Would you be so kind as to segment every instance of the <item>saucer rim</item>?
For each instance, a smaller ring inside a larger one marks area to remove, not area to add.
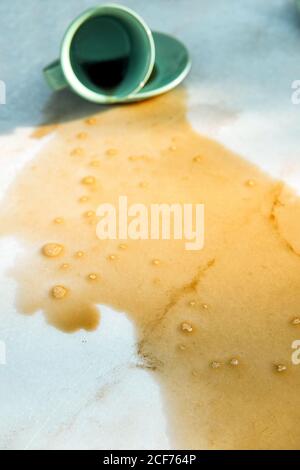
[[[173,79],[167,84],[149,91],[143,91],[143,88],[137,92],[128,96],[128,97],[121,99],[117,102],[122,103],[133,102],[151,98],[165,93],[173,89],[177,86],[184,80],[191,70],[192,64],[191,58],[188,50],[184,44],[178,39],[171,35],[157,31],[152,31],[153,35],[157,34],[166,36],[173,39],[173,40],[181,45],[185,49],[187,57],[187,61],[185,66],[181,73]]]

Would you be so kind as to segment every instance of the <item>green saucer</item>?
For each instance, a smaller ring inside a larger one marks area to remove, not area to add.
[[[191,68],[191,61],[187,49],[180,41],[169,35],[157,32],[153,32],[153,38],[155,43],[156,53],[155,63],[153,71],[146,85],[137,93],[125,99],[123,102],[129,102],[142,100],[162,94],[174,88],[185,79]]]

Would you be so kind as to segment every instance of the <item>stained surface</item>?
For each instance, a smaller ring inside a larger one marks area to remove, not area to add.
[[[140,356],[160,383],[173,446],[179,448],[298,448],[300,441],[300,368],[291,364],[291,344],[299,335],[299,325],[293,322],[300,310],[299,201],[290,191],[217,143],[197,134],[187,121],[184,92],[177,91],[155,100],[103,112],[88,119],[71,122],[58,127],[48,146],[20,173],[1,205],[1,233],[18,235],[27,246],[25,257],[18,258],[11,274],[18,283],[17,309],[28,315],[42,309],[49,324],[69,333],[82,328],[89,331],[102,326],[96,304],[107,304],[127,313],[133,319],[138,335]],[[116,203],[119,195],[127,195],[129,202],[152,203],[192,202],[205,203],[205,248],[198,252],[186,252],[183,241],[100,241],[96,236],[96,209],[101,202]],[[45,256],[45,248],[51,242],[63,247],[56,256]]]

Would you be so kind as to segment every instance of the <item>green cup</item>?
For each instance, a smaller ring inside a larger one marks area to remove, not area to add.
[[[73,21],[65,33],[61,46],[60,59],[47,66],[44,70],[45,78],[52,89],[59,90],[69,86],[80,96],[95,103],[111,103],[121,101],[139,91],[145,84],[149,78],[153,69],[155,58],[155,46],[151,31],[141,17],[126,7],[114,4],[107,4],[89,9]]]

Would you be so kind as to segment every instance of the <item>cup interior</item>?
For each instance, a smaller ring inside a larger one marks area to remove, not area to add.
[[[137,17],[126,11],[111,7],[93,13],[80,24],[73,34],[69,51],[70,63],[73,71],[80,83],[93,92],[108,96],[123,97],[139,90],[152,71],[154,54],[151,35],[144,25]]]

